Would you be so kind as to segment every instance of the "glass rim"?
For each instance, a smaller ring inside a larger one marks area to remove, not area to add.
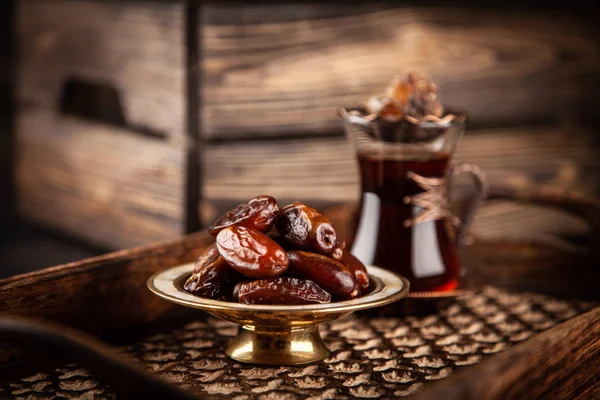
[[[417,119],[411,116],[405,116],[395,121],[389,121],[383,120],[372,114],[368,114],[365,107],[358,107],[348,108],[342,107],[338,109],[338,115],[342,117],[346,123],[368,126],[372,126],[377,124],[386,123],[390,124],[399,123],[403,121],[415,125],[426,128],[437,127],[460,126],[465,124],[469,116],[465,111],[449,109],[449,112],[442,117],[438,117],[433,115],[427,115],[420,119]]]

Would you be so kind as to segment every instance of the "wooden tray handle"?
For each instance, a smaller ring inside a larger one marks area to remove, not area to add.
[[[112,388],[119,399],[157,399],[191,400],[200,398],[183,391],[163,380],[150,374],[136,365],[116,355],[113,349],[93,337],[63,325],[58,324],[43,320],[19,318],[0,318],[0,342],[23,349],[34,351],[35,358],[38,362],[40,357],[53,363],[60,361],[76,362],[82,366],[89,369]]]
[[[571,192],[560,187],[551,185],[521,186],[499,185],[492,185],[489,194],[488,199],[503,199],[534,204],[542,206],[548,206],[563,210],[586,221],[591,227],[594,233],[600,232],[600,200],[589,196],[585,196],[579,193]]]

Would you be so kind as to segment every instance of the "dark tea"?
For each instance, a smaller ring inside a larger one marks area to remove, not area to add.
[[[477,166],[466,163],[451,166],[450,161],[463,134],[467,117],[466,113],[447,110],[439,101],[436,85],[418,73],[412,72],[396,78],[383,91],[370,97],[363,108],[340,109],[339,114],[343,119],[346,132],[354,144],[360,168],[362,192],[360,209],[355,221],[355,233],[350,245],[351,252],[365,264],[379,266],[405,276],[410,282],[412,291],[425,292],[452,291],[458,287],[459,265],[456,248],[464,241],[464,235],[476,210],[484,202],[488,186],[485,174]],[[460,219],[452,215],[448,203],[448,179],[459,174],[469,174],[476,186],[476,193]]]
[[[359,211],[355,221],[355,234],[350,244],[352,253],[367,265],[376,265],[401,274],[409,280],[413,291],[447,291],[457,287],[459,269],[452,218],[447,208],[446,177],[449,167],[450,155],[445,152],[418,151],[391,155],[359,153],[358,157],[362,186],[362,198]]]

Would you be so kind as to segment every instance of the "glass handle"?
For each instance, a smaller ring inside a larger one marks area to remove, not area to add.
[[[462,218],[454,217],[454,224],[456,228],[456,245],[459,247],[465,244],[466,234],[468,228],[472,222],[475,213],[484,203],[489,191],[489,182],[486,174],[479,166],[468,163],[458,163],[453,166],[451,173],[452,178],[461,174],[467,174],[471,176],[476,188],[476,193],[467,207]]]

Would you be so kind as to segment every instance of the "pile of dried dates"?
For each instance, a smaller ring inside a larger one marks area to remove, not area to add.
[[[336,232],[328,219],[311,207],[297,202],[279,209],[276,200],[269,196],[259,196],[239,205],[222,216],[208,229],[209,233],[216,237],[216,242],[205,251],[196,264],[193,275],[185,282],[184,289],[193,294],[207,298],[251,304],[291,305],[325,303],[352,299],[366,293],[369,287],[369,279],[365,266],[347,251],[344,251],[345,243],[338,241]]]

